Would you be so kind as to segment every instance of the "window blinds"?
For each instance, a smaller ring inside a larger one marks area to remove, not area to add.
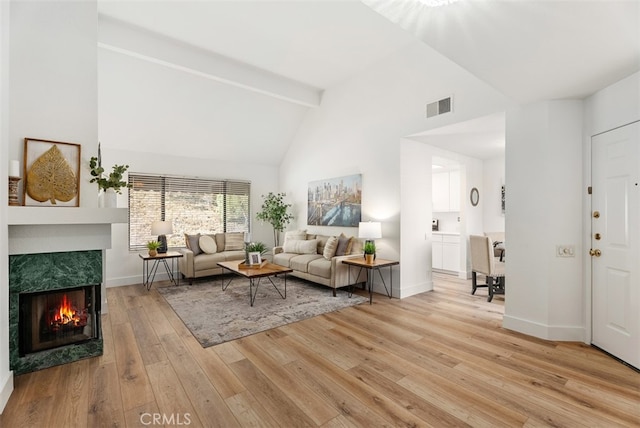
[[[152,221],[163,220],[172,222],[174,234],[167,236],[169,247],[184,247],[184,233],[213,233],[239,231],[249,231],[250,223],[250,182],[156,175],[129,173],[129,182],[132,186],[129,191],[129,250],[144,250],[146,242],[158,238],[150,234]]]

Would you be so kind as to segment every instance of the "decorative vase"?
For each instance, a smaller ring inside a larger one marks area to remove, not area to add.
[[[117,195],[114,189],[111,188],[104,191],[99,194],[99,207],[104,208],[117,208]]]
[[[157,250],[149,250],[148,252],[149,256],[154,257],[158,255]]]
[[[373,264],[374,260],[374,254],[365,254],[365,259],[367,264]]]

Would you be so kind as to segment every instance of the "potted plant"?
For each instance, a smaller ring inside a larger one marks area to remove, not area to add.
[[[279,193],[275,194],[270,191],[267,196],[262,195],[264,201],[261,208],[261,211],[256,214],[257,220],[265,221],[271,224],[274,230],[274,240],[275,246],[279,246],[279,232],[284,231],[286,225],[289,224],[294,217],[288,211],[292,204],[284,204],[284,198],[287,193]]]
[[[372,241],[366,241],[363,247],[365,257],[366,261],[369,265],[373,263],[376,251],[376,247],[374,242]]]
[[[251,242],[249,243],[245,243],[245,264],[260,264],[262,260],[261,256],[268,250],[265,244],[261,242]]]
[[[149,256],[153,257],[157,256],[157,250],[161,245],[162,244],[158,241],[152,240],[153,241],[148,241],[146,244],[148,251]]]
[[[112,170],[105,179],[104,175],[105,171],[101,164],[101,156],[100,145],[98,146],[98,157],[91,157],[89,164],[90,168],[90,173],[93,178],[89,182],[98,184],[99,191],[102,190],[105,198],[103,205],[106,207],[115,207],[116,193],[121,194],[123,188],[129,188],[132,186],[126,182],[123,177],[124,173],[128,170],[129,165],[113,165]]]

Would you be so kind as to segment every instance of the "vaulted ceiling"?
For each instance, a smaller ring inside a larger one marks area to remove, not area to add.
[[[412,43],[423,42],[520,104],[544,99],[582,98],[640,69],[640,1],[497,1],[463,0],[441,8],[427,8],[417,0],[270,1],[99,1],[99,11],[102,22],[109,21],[164,38],[168,43],[178,44],[231,66],[240,82],[211,70],[207,71],[214,80],[292,101],[305,108],[315,108],[320,102],[323,90],[335,87]],[[302,116],[298,110],[290,113],[291,123],[281,129],[279,135],[264,135],[273,146],[268,163],[274,163],[285,151]],[[231,127],[226,138],[235,132]]]

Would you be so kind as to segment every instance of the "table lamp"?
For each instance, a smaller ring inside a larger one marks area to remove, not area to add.
[[[151,235],[158,235],[158,241],[161,245],[157,250],[158,253],[166,253],[168,249],[166,235],[168,234],[172,234],[173,232],[172,222],[168,221],[153,221],[151,229]]]
[[[365,244],[370,242],[375,244],[374,240],[382,237],[381,232],[381,222],[374,222],[368,221],[370,222],[359,222],[359,231],[358,235],[360,239],[361,238],[365,239]]]

